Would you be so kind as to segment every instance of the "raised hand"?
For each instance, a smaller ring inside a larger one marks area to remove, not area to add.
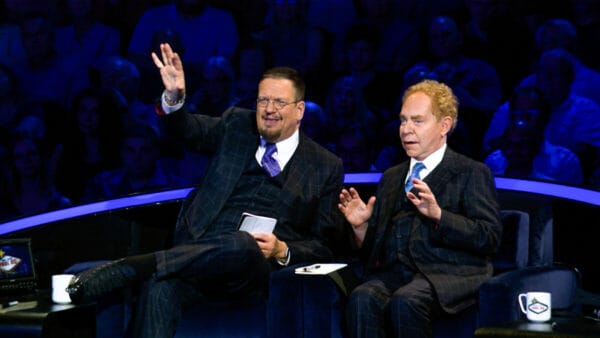
[[[176,52],[175,53],[167,42],[160,45],[161,55],[161,59],[153,51],[151,55],[154,63],[159,70],[166,92],[167,100],[174,103],[184,97],[185,91],[185,80],[184,76],[183,65],[179,56]]]
[[[368,201],[366,205],[363,201],[358,193],[354,188],[350,188],[349,190],[343,189],[339,196],[339,201],[338,208],[344,215],[347,221],[355,228],[365,224],[369,219],[372,214],[375,201],[375,197],[373,195]]]
[[[408,199],[415,205],[420,213],[438,222],[440,221],[441,217],[441,210],[434,195],[428,185],[423,181],[415,178],[413,181],[414,182],[413,189],[416,189],[418,192],[418,196],[411,192],[408,192],[407,195]]]

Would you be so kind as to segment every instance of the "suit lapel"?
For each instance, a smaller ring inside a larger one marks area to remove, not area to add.
[[[439,164],[424,180],[430,188],[435,197],[441,194],[448,182],[450,182],[456,174],[456,166],[453,164],[457,162],[456,154],[449,148],[447,148],[443,158]]]
[[[298,146],[293,156],[287,164],[287,170],[288,170],[282,191],[278,204],[290,205],[297,196],[301,195],[303,184],[305,180],[306,174],[313,171],[310,165],[308,150],[304,135],[301,132]],[[285,210],[285,208],[279,208],[276,210]]]

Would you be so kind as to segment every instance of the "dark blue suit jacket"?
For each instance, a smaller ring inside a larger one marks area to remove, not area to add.
[[[442,161],[424,180],[429,186],[443,212],[439,224],[422,215],[406,197],[404,190],[404,181],[409,168],[409,160],[389,169],[384,174],[378,186],[376,203],[374,213],[369,222],[369,226],[361,252],[367,255],[366,273],[376,272],[380,267],[378,261],[384,246],[384,235],[387,226],[391,224],[397,204],[411,219],[409,253],[417,268],[433,285],[442,308],[447,312],[455,313],[474,303],[479,285],[493,274],[490,255],[496,251],[500,243],[502,230],[494,181],[491,172],[484,164],[474,161],[447,148]]]
[[[214,118],[203,115],[188,114],[181,110],[163,117],[168,129],[182,138],[189,149],[209,154],[211,159],[199,187],[188,196],[182,207],[176,227],[175,238],[176,243],[189,243],[202,236],[223,207],[242,174],[244,167],[255,155],[260,139],[257,129],[255,112],[246,109],[231,107],[219,118]],[[290,263],[325,260],[331,259],[335,246],[343,243],[342,238],[346,236],[341,214],[337,208],[338,198],[343,182],[343,167],[340,159],[301,133],[299,145],[287,166],[289,171],[280,196],[277,201],[278,222],[273,234],[288,244],[291,255]]]

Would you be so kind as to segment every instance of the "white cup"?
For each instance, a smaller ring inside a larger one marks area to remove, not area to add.
[[[66,289],[73,277],[75,276],[71,274],[60,274],[52,276],[52,301],[59,304],[67,304],[71,303],[71,299],[69,294],[67,293]]]
[[[518,299],[521,311],[526,315],[528,320],[534,322],[545,322],[551,320],[551,293],[545,292],[528,292],[526,293],[519,294]]]

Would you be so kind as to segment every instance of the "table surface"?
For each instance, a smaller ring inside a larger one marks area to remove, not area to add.
[[[552,318],[549,322],[539,323],[529,322],[525,320],[499,324],[492,326],[479,328],[475,332],[475,337],[516,337],[514,336],[524,337],[600,337],[600,322],[591,319],[580,317],[564,317],[559,318]]]
[[[18,304],[8,307],[0,309],[0,337],[50,337],[73,338],[91,338],[95,337],[96,317],[96,304],[90,304],[79,305],[71,304],[55,304],[50,298],[49,293],[43,292],[38,294],[33,298],[21,299]]]

